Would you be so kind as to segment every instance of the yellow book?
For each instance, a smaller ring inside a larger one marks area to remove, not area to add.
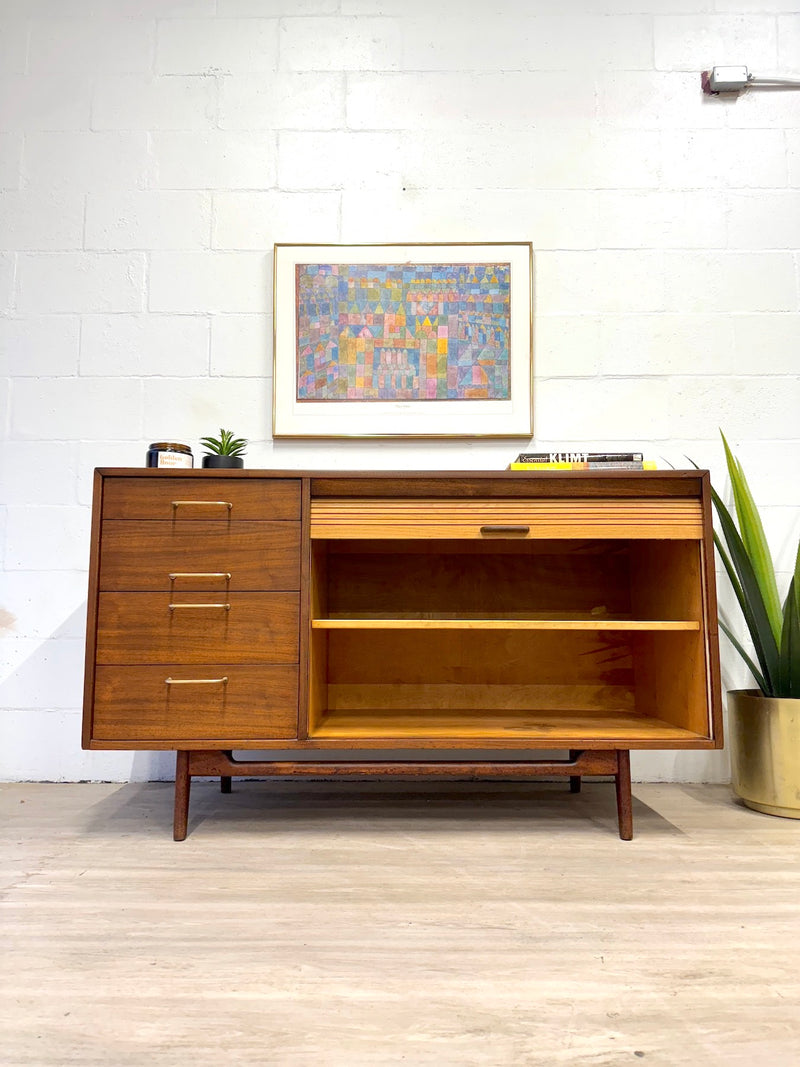
[[[528,463],[515,461],[509,464],[508,470],[542,471],[565,470],[569,471],[584,470],[622,470],[627,471],[650,470],[657,470],[656,461],[646,460],[641,463],[614,462],[604,463],[574,462],[538,462]]]
[[[588,469],[588,464],[584,463],[556,462],[531,463],[517,462],[512,462],[507,469],[514,470],[565,470]]]

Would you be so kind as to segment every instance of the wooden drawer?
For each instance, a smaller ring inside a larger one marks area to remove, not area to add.
[[[296,479],[257,479],[156,477],[121,478],[109,477],[104,480],[103,515],[105,519],[165,519],[178,523],[203,521],[260,520],[300,520],[300,481]]]
[[[300,585],[300,522],[259,522],[246,520],[228,523],[201,521],[192,523],[112,520],[102,526],[99,586],[101,590],[159,590],[178,594],[186,590],[298,590]]]
[[[195,664],[213,662],[238,663],[297,663],[299,654],[299,595],[295,593],[188,593],[172,597],[164,593],[130,592],[103,592],[98,596],[97,662],[108,664]]]
[[[423,539],[584,538],[701,539],[703,535],[702,507],[699,500],[617,500],[611,499],[529,500],[320,499],[312,500],[310,532],[313,539]]]
[[[93,737],[100,741],[174,741],[180,744],[199,741],[219,741],[289,739],[297,737],[298,675],[297,666],[240,666],[228,664],[199,664],[190,668],[170,664],[158,666],[98,666],[96,673]]]

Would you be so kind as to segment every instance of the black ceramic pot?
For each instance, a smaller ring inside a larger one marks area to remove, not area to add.
[[[243,458],[238,456],[232,456],[211,454],[203,456],[202,464],[204,468],[223,469],[236,469],[243,468],[244,464]]]

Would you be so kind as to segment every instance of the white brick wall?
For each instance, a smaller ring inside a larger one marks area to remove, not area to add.
[[[85,198],[85,219],[84,244],[87,249],[106,250],[136,249],[141,250],[183,250],[203,249],[209,247],[211,227],[211,196],[204,192],[168,192],[157,189],[139,192],[89,192]]]
[[[81,0],[4,0],[0,12],[0,422],[3,428],[0,510],[2,652],[0,778],[169,777],[169,754],[81,753],[79,739],[89,513],[94,466],[141,465],[148,440],[173,437],[191,442],[227,423],[251,439],[249,466],[502,468],[526,442],[273,442],[271,438],[271,249],[274,242],[532,240],[535,250],[535,446],[633,446],[679,466],[691,455],[726,486],[717,428],[724,426],[752,479],[785,583],[798,533],[800,442],[800,298],[800,95],[788,92],[709,98],[700,93],[700,71],[716,64],[746,64],[755,75],[800,73],[799,0],[504,0],[465,12],[463,0]],[[634,774],[683,780],[725,779],[725,754],[635,754]],[[724,645],[723,683],[744,685],[747,674]]]
[[[144,132],[99,132],[78,130],[74,132],[33,132],[25,135],[24,153],[17,183],[23,187],[48,191],[75,190],[82,194],[94,190],[147,188],[154,183],[156,162],[151,149],[150,136]]]
[[[206,19],[175,18],[159,20],[158,25],[155,70],[159,75],[222,74],[241,74],[245,72],[274,72],[277,65],[279,19],[226,19],[221,17],[212,20]]]
[[[115,75],[152,71],[156,21],[144,18],[70,18],[49,17],[31,19],[26,69],[22,50],[23,63],[17,70],[37,77],[55,72],[111,74]],[[25,22],[19,21],[10,25],[21,32],[25,30]]]
[[[271,188],[275,185],[276,165],[276,134],[261,130],[256,137],[246,133],[215,130],[206,132],[158,132],[151,135],[149,141],[155,175],[154,179],[162,189],[190,190]]]

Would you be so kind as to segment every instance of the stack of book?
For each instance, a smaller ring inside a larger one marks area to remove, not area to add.
[[[509,470],[640,470],[657,469],[654,462],[645,460],[641,452],[601,452],[555,451],[551,452],[520,453],[515,461],[509,464]]]

